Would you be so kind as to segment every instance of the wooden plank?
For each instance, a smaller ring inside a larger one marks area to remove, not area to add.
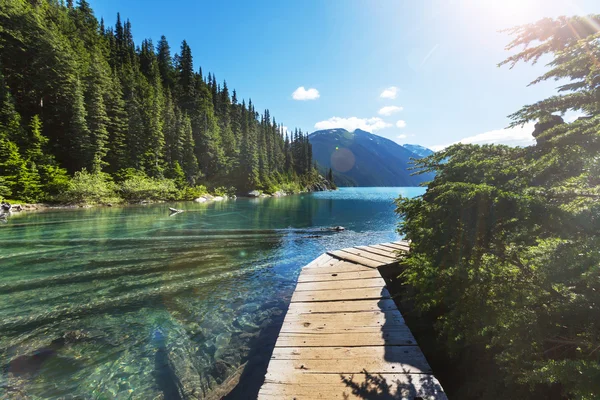
[[[302,268],[304,268],[317,267],[332,261],[336,261],[335,259],[326,253],[323,253],[318,257]]]
[[[298,278],[298,283],[317,282],[337,281],[350,280],[357,280],[373,278],[377,278],[381,276],[379,271],[368,267],[366,271],[349,272],[333,273],[309,274],[301,274]]]
[[[384,373],[392,373],[397,371],[403,373],[430,373],[431,369],[429,368],[425,359],[421,357],[423,361],[419,364],[425,364],[426,369],[422,370],[418,367],[410,363],[391,363],[382,358],[368,358],[360,361],[354,360],[273,360],[270,361],[274,369],[288,370],[292,373],[296,370],[305,370],[309,373],[324,373],[345,374],[360,373],[363,369],[375,374]],[[415,359],[415,363],[421,361]],[[416,346],[407,346],[411,348]],[[390,346],[393,347],[401,347],[399,346]]]
[[[364,265],[365,266],[373,268],[377,268],[383,265],[387,265],[384,263],[375,261],[362,257],[357,256],[343,251],[337,250],[339,251],[331,251],[327,253],[330,254],[338,258],[355,263]]]
[[[378,311],[371,312],[351,313],[331,313],[311,314],[287,315],[280,332],[298,332],[329,333],[363,331],[367,332],[376,331],[383,331],[394,330],[405,323],[403,317],[397,309],[384,312]]]
[[[341,375],[337,374],[299,373],[294,374],[286,373],[268,373],[265,378],[265,383],[259,392],[259,399],[295,399],[299,400],[314,399],[367,399],[371,398],[413,400],[417,397],[429,400],[448,400],[439,382],[433,375],[425,374],[406,374],[398,373],[373,375],[368,372],[366,373]]]
[[[348,248],[346,249],[342,249],[343,252],[352,254],[356,256],[365,258],[373,261],[380,262],[384,265],[394,263],[398,260],[392,257],[378,255],[373,253],[362,250],[355,248]]]
[[[371,253],[389,258],[396,260],[397,260],[397,254],[395,253],[390,249],[383,250],[369,246],[357,246],[356,249],[370,253]]]
[[[397,308],[393,300],[388,298],[389,299],[375,299],[352,301],[337,301],[314,303],[316,302],[305,302],[291,303],[287,312],[286,318],[291,315],[296,314],[310,314],[317,315],[323,313],[341,313],[356,312],[381,311],[385,311],[397,309]]]
[[[400,372],[409,373],[431,373],[431,369],[418,346],[368,346],[364,347],[316,347],[294,348],[275,348],[270,362],[271,362],[277,371],[284,371],[301,370],[306,373],[358,374],[365,370],[375,374]]]
[[[329,301],[352,300],[378,299],[385,298],[391,298],[386,288],[372,287],[374,288],[366,288],[350,289],[338,291],[332,290],[304,291],[295,291],[290,302],[318,302]]]
[[[306,333],[295,333],[281,332],[275,347],[330,347],[335,346],[344,347],[367,346],[383,346],[387,345],[398,346],[416,345],[416,342],[407,326],[403,324],[402,328],[393,331],[351,332],[322,334]]]
[[[380,277],[376,278],[373,278],[357,280],[329,281],[323,282],[302,282],[297,284],[296,291],[321,290],[338,290],[373,287],[385,287],[385,281]]]
[[[333,265],[328,265],[322,266],[315,268],[303,268],[300,275],[310,275],[327,274],[348,272],[352,272],[369,271],[374,269],[367,266],[345,261],[339,261]]]
[[[382,246],[390,248],[397,250],[404,251],[409,251],[409,247],[406,245],[401,245],[393,243],[381,243],[380,246]]]
[[[382,251],[388,254],[389,257],[396,257],[398,253],[397,251],[392,249],[388,247],[377,245],[369,245],[367,246],[357,246],[357,248],[362,248],[373,249],[377,250]]]
[[[398,309],[395,308],[390,310],[379,310],[355,312],[334,312],[322,313],[324,312],[305,314],[307,313],[301,314],[296,313],[287,315],[284,322],[292,321],[311,322],[315,323],[319,321],[329,322],[333,325],[340,323],[347,325],[351,325],[355,324],[366,325],[382,324],[393,320],[399,322],[404,323],[403,317]]]
[[[368,247],[390,252],[394,257],[398,257],[399,254],[406,253],[405,251],[398,249],[386,246],[380,245],[382,244],[378,244],[376,245],[372,245],[368,246]]]

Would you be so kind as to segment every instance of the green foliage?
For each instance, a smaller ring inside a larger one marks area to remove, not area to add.
[[[513,30],[517,37],[511,46],[541,41],[510,58],[506,62],[534,61],[543,54],[552,54],[551,71],[535,82],[556,77],[567,78],[573,83],[560,88],[562,94],[526,107],[512,116],[515,124],[536,120],[536,146],[523,148],[489,145],[455,145],[415,163],[424,170],[437,173],[421,198],[397,199],[397,212],[403,218],[398,231],[413,242],[402,276],[414,292],[414,302],[425,317],[434,319],[446,350],[462,361],[477,353],[477,365],[457,365],[482,384],[472,384],[459,398],[544,398],[551,391],[569,398],[588,399],[597,398],[600,391],[600,327],[596,310],[600,300],[600,185],[600,81],[594,60],[600,54],[599,33],[577,18],[545,20]],[[583,111],[587,116],[565,124],[554,112]],[[492,368],[482,367],[482,359],[491,362]],[[590,20],[600,21],[599,16],[589,16]]]
[[[12,194],[12,192],[6,181],[5,177],[0,176],[0,200],[4,201],[4,200]]]
[[[194,186],[187,186],[180,191],[179,195],[179,199],[184,200],[193,200],[203,195],[208,194],[208,191],[206,187],[202,185],[198,185]]]
[[[123,169],[133,168],[145,175],[160,180],[164,177],[175,180],[178,189],[203,183],[208,186],[234,186],[243,191],[279,181],[278,174],[287,174],[298,182],[311,172],[311,148],[305,135],[297,133],[291,142],[285,143],[282,130],[267,109],[260,117],[251,102],[239,103],[234,89],[232,97],[226,83],[218,84],[213,73],[206,78],[194,65],[191,47],[183,40],[178,57],[172,57],[168,40],[163,36],[156,47],[147,38],[138,46],[133,40],[131,22],[122,22],[119,13],[114,27],[108,27],[96,19],[87,1],[72,2],[4,0],[0,12],[0,140],[14,143],[4,145],[0,169],[7,170],[6,184],[17,197],[26,191],[26,197],[36,201],[54,198],[65,185],[65,169],[70,175],[83,169],[106,172],[120,179],[116,174]],[[150,184],[145,181],[136,181],[136,185]],[[18,185],[16,176],[25,179]]]
[[[118,184],[117,191],[121,198],[129,202],[148,200],[172,200],[178,198],[178,190],[174,181],[169,179],[153,178],[147,176],[139,172],[126,176],[128,177]]]
[[[85,169],[76,173],[69,183],[68,189],[63,192],[60,199],[65,202],[76,203],[93,204],[119,202],[116,192],[116,186],[108,174],[101,172],[89,172]]]
[[[213,189],[213,193],[218,196],[232,196],[236,194],[236,188],[234,187],[226,187],[222,186]]]

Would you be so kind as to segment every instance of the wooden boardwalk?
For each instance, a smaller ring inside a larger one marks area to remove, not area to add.
[[[259,399],[271,400],[288,399],[447,399],[440,385],[386,288],[378,267],[395,263],[398,252],[409,250],[407,242],[394,242],[370,246],[362,246],[329,252],[322,255],[303,268],[269,364],[264,383],[259,393]]]

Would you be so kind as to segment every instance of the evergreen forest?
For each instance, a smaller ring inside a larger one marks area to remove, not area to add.
[[[204,74],[185,39],[174,52],[164,35],[156,44],[147,39],[136,44],[133,39],[131,22],[117,14],[114,26],[108,26],[103,19],[97,20],[87,0],[0,0],[0,198],[25,201],[94,202],[149,199],[192,199],[208,190],[220,194],[246,193],[251,190],[296,192],[305,190],[321,178],[312,162],[312,150],[306,134],[297,129],[288,133],[267,110],[258,112],[251,100],[242,99],[212,72]]]

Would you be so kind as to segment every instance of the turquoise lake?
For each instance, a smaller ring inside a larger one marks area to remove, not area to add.
[[[334,192],[323,192],[275,198],[229,200],[202,204],[191,202],[155,204],[124,207],[56,210],[15,214],[0,226],[0,364],[0,398],[168,399],[181,397],[182,389],[194,388],[191,397],[214,397],[227,388],[232,376],[242,375],[237,391],[252,390],[252,383],[260,379],[261,371],[296,284],[301,267],[326,250],[398,240],[393,200],[399,195],[414,196],[422,194],[425,188],[344,188]],[[339,225],[346,227],[345,232],[330,232],[322,229]],[[168,207],[184,209],[183,213],[169,216]]]

